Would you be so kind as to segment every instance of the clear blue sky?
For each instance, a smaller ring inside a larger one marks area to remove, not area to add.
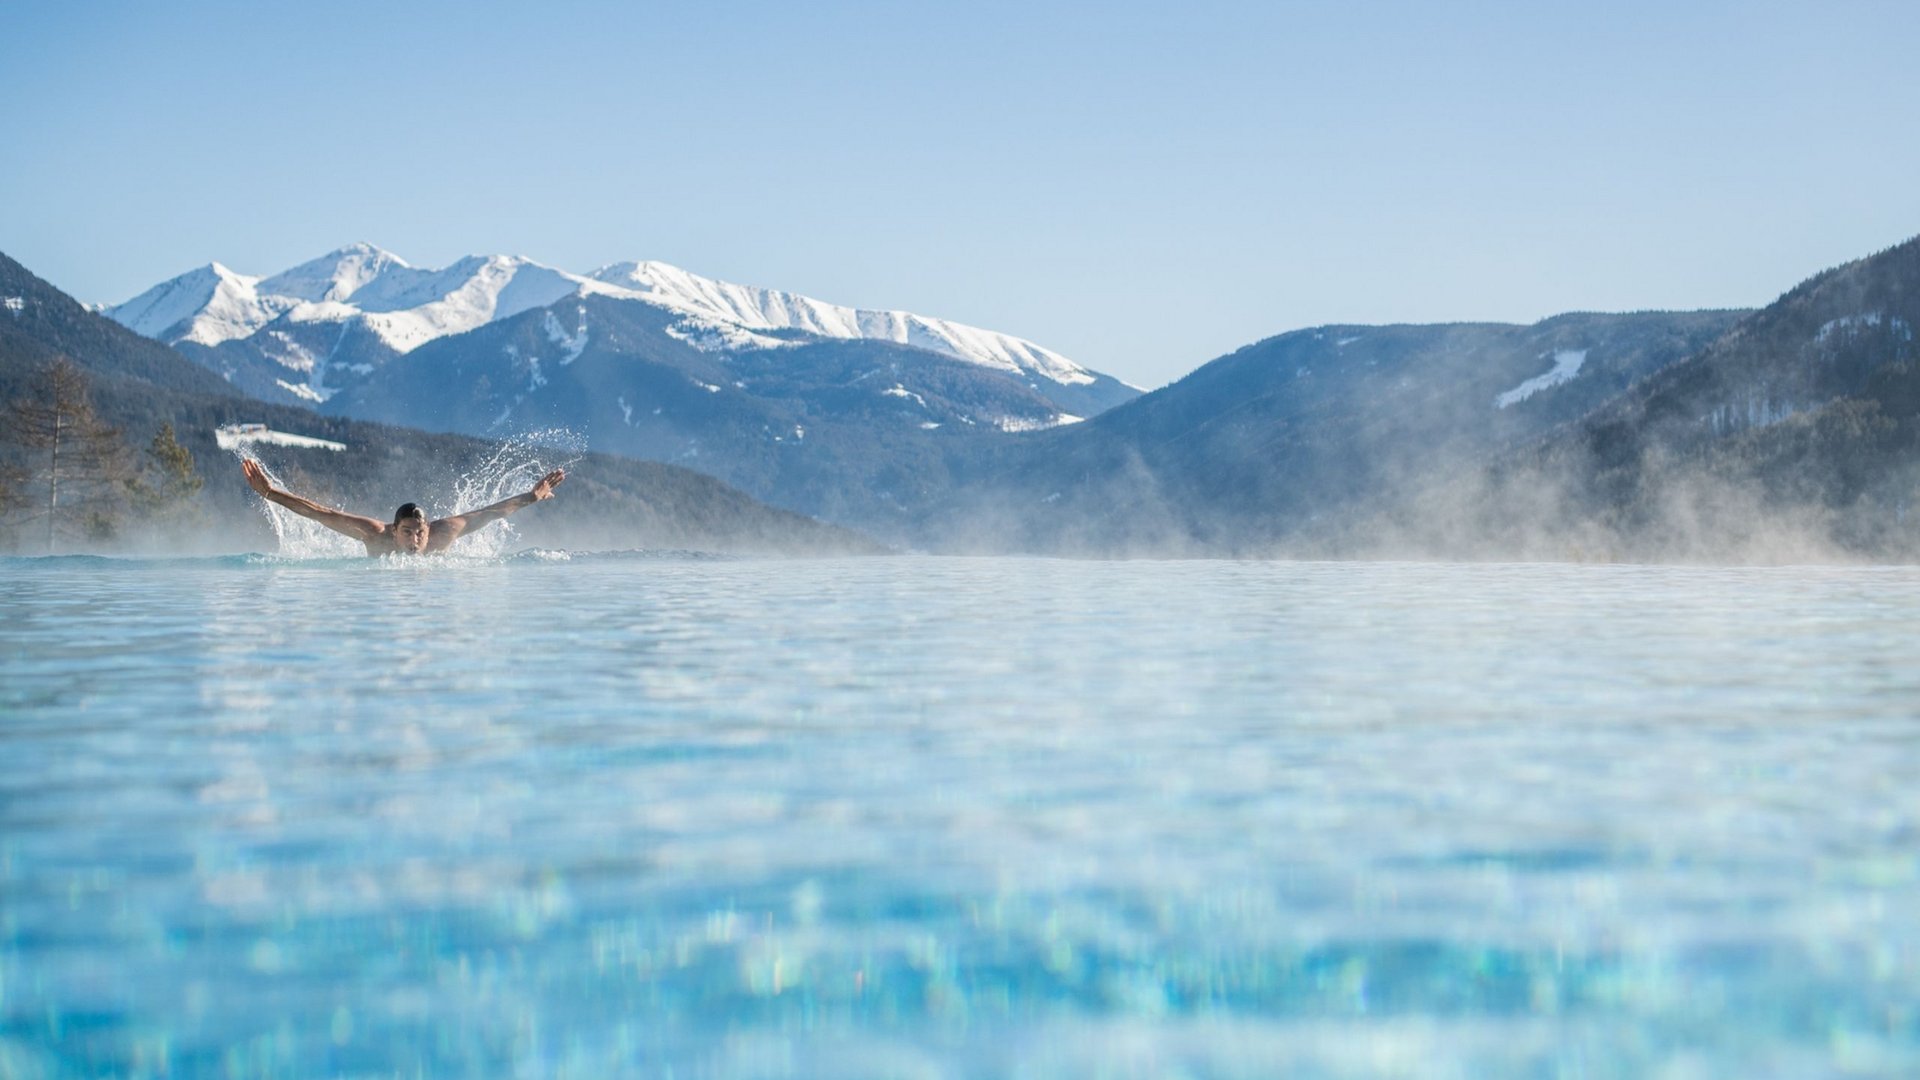
[[[207,260],[266,274],[359,239],[432,267],[470,253],[516,253],[579,272],[620,259],[661,259],[704,274],[860,306],[907,309],[1023,335],[1134,382],[1156,386],[1240,345],[1293,328],[1332,322],[1531,320],[1561,311],[1761,305],[1813,272],[1920,233],[1920,4],[1908,2],[1086,3],[447,3],[390,0],[323,4],[111,3],[7,5],[0,44],[0,249],[82,300],[116,302]]]

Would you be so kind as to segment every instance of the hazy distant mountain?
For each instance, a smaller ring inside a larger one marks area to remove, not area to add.
[[[1737,554],[1775,559],[1823,554],[1822,547],[1879,555],[1920,553],[1920,518],[1912,512],[1920,481],[1920,360],[1913,335],[1920,322],[1920,238],[1814,276],[1682,363],[1673,364],[1592,413],[1500,463],[1480,514],[1526,516],[1563,535],[1584,530],[1596,546],[1647,557]]]
[[[87,371],[102,418],[121,427],[133,448],[143,447],[163,423],[171,423],[203,476],[204,543],[229,549],[264,546],[272,541],[230,454],[215,445],[214,429],[222,424],[252,422],[347,444],[345,452],[263,450],[308,495],[368,512],[383,512],[402,501],[431,502],[463,473],[495,451],[495,443],[316,414],[304,408],[243,398],[229,384],[178,354],[85,308],[0,254],[0,405],[32,390],[36,371],[56,356],[66,355]],[[577,463],[563,497],[516,521],[528,542],[603,548],[671,547],[790,552],[859,552],[879,549],[864,537],[788,512],[772,509],[707,476],[683,468],[591,453]]]
[[[1020,338],[905,312],[856,310],[789,293],[716,281],[658,262],[621,262],[582,276],[514,256],[472,256],[439,270],[419,269],[372,245],[355,244],[267,278],[246,276],[214,263],[172,279],[104,312],[125,326],[174,346],[261,399],[320,403],[429,343],[440,341],[535,309],[550,308],[569,332],[578,301],[595,298],[628,302],[646,311],[634,321],[699,353],[720,358],[783,352],[802,342],[831,341],[905,346],[975,366],[983,372],[1027,387],[1052,407],[1045,415],[1007,418],[1018,424],[1055,423],[1096,412],[1137,395],[1136,390]]]
[[[1356,509],[1400,497],[1439,471],[1477,469],[1498,452],[1580,416],[1642,379],[1704,347],[1742,318],[1742,312],[1568,314],[1531,325],[1326,326],[1279,335],[1212,362],[1173,384],[1079,426],[1026,436],[985,460],[929,519],[928,534],[987,549],[1012,548],[1092,552],[1258,552],[1320,533]]]
[[[1472,344],[1473,328],[1446,328],[1401,375],[1385,356],[1333,399],[1284,385],[1314,377],[1313,348],[1354,338],[1356,330],[1285,336],[1072,431],[1042,433],[1030,440],[1056,463],[1041,475],[1062,481],[1060,497],[1028,487],[1047,513],[1025,516],[1036,542],[1222,550],[1472,557],[1791,561],[1845,557],[1912,560],[1920,554],[1920,238],[1816,275],[1756,313],[1561,317],[1515,333],[1491,352]],[[1070,513],[1080,491],[1096,499],[1095,513]],[[1203,378],[1247,397],[1202,393]]]
[[[1915,359],[1914,326],[1920,322],[1920,243],[1918,239],[1822,273],[1800,285],[1683,364],[1676,364],[1595,413],[1555,441],[1587,443],[1608,464],[1628,461],[1657,446],[1672,454],[1770,427],[1816,411],[1836,401],[1866,395],[1877,371]]]

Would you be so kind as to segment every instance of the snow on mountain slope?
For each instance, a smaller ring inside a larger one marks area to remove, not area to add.
[[[121,305],[108,308],[104,313],[139,333],[174,344],[187,341],[209,346],[252,336],[281,316],[295,324],[358,322],[396,352],[405,353],[432,340],[550,304],[582,290],[601,288],[594,282],[519,257],[467,257],[442,270],[421,270],[372,245],[355,244],[266,279],[238,275],[216,263],[175,278]]]
[[[599,295],[643,302],[672,311],[678,318],[667,333],[706,352],[733,352],[784,347],[793,341],[769,332],[795,331],[827,338],[887,341],[919,347],[1019,376],[1043,378],[1063,387],[1092,386],[1102,378],[1052,350],[1013,336],[901,311],[858,310],[786,292],[717,281],[659,262],[618,262],[584,277],[515,256],[469,256],[441,270],[420,269],[373,245],[359,242],[264,279],[237,274],[216,262],[173,279],[103,313],[137,332],[175,345],[187,341],[210,347],[267,333],[259,342],[263,356],[286,356],[287,331],[314,323],[363,326],[396,354],[576,295]],[[281,362],[292,370],[307,370],[313,365]]]
[[[749,330],[798,330],[825,337],[876,339],[911,345],[1000,369],[1038,375],[1066,386],[1094,383],[1096,376],[1060,354],[1020,338],[906,312],[853,309],[786,292],[723,282],[700,276],[662,262],[620,262],[592,272],[590,278],[656,302]]]
[[[1550,371],[1527,380],[1496,397],[1495,408],[1505,409],[1536,394],[1567,382],[1579,374],[1589,350],[1558,350],[1552,354],[1554,365]]]
[[[520,258],[501,256],[464,258],[446,269],[408,280],[392,274],[375,280],[362,292],[369,294],[359,304],[364,322],[396,350],[403,353],[443,336],[460,333],[537,308],[547,306],[582,291],[582,278]]]
[[[413,269],[396,256],[367,243],[356,243],[259,282],[259,290],[266,294],[289,297],[308,302],[346,301],[370,283],[385,276],[402,276]]]
[[[105,309],[105,314],[141,335],[174,344],[186,340],[209,346],[249,336],[298,303],[293,297],[262,296],[257,289],[261,279],[237,274],[216,261],[161,284],[124,303]]]

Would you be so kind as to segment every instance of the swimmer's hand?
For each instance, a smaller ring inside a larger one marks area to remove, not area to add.
[[[272,494],[273,490],[263,468],[256,460],[248,458],[242,460],[242,471],[250,487],[259,494],[263,496],[268,496]]]
[[[536,502],[545,500],[553,497],[553,489],[565,480],[566,475],[563,469],[555,469],[547,474],[531,489],[530,493]]]

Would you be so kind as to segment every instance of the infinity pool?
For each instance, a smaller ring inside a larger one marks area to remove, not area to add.
[[[928,559],[784,561],[545,552],[465,561],[0,559],[0,1076],[1189,1077],[1791,1077],[1920,1075],[1920,570]]]

